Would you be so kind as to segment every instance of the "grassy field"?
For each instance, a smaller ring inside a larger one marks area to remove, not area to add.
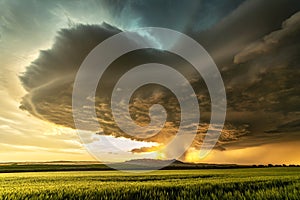
[[[192,170],[171,170],[157,171],[149,173],[137,174],[126,173],[117,171],[79,172],[74,171],[70,172],[37,172],[15,173],[4,173],[0,174],[0,199],[128,199],[132,200],[137,199],[300,199],[300,168],[289,167],[289,168],[282,167],[280,168],[263,168],[241,169],[214,169]]]

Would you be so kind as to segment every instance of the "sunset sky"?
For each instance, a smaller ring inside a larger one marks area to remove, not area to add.
[[[206,88],[200,76],[193,74],[187,62],[167,52],[153,51],[142,51],[130,53],[114,62],[103,80],[105,89],[97,91],[96,108],[98,119],[102,129],[97,131],[85,130],[85,141],[90,141],[87,145],[100,154],[104,161],[121,161],[136,158],[165,158],[164,153],[156,149],[159,144],[163,146],[175,134],[178,127],[178,103],[172,94],[159,86],[150,86],[139,90],[135,95],[135,100],[131,106],[135,120],[142,125],[149,123],[148,109],[151,104],[160,103],[166,106],[166,110],[171,112],[163,130],[156,136],[145,139],[137,139],[123,133],[113,121],[107,101],[111,88],[111,82],[132,66],[149,62],[159,62],[166,63],[182,72],[189,73],[188,78],[197,94],[201,115],[199,127],[195,140],[189,149],[180,159],[185,161],[197,162],[251,164],[300,164],[300,89],[299,85],[300,69],[300,2],[296,0],[235,0],[231,1],[215,0],[193,0],[185,2],[178,0],[136,0],[105,0],[75,1],[0,0],[0,162],[21,161],[76,160],[95,160],[83,145],[75,129],[72,114],[72,88],[77,71],[84,59],[93,48],[105,39],[122,31],[143,27],[163,27],[179,31],[186,34],[201,44],[208,52],[216,63],[223,78],[227,96],[227,115],[223,131],[213,151],[205,159],[200,159],[199,150],[208,126],[208,120],[210,116],[210,103]],[[119,152],[111,146],[118,146]]]

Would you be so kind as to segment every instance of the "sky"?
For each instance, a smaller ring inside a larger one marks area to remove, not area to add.
[[[177,133],[180,117],[180,108],[175,96],[163,87],[151,85],[140,88],[135,94],[130,106],[132,118],[141,126],[150,123],[148,112],[150,106],[158,103],[164,106],[168,114],[164,128],[156,136],[144,138],[136,138],[120,129],[113,119],[108,100],[114,85],[124,72],[137,65],[152,62],[168,64],[184,74],[192,85],[198,99],[201,116],[199,126],[192,145],[179,159],[190,162],[230,163],[245,164],[300,164],[300,91],[299,87],[300,17],[300,2],[296,0],[235,0],[231,1],[213,0],[192,0],[187,3],[177,0],[152,0],[122,0],[110,1],[106,0],[72,1],[0,0],[0,162],[66,160],[95,160],[96,157],[102,161],[119,161],[140,158],[167,158],[166,153],[160,149]],[[90,51],[101,42],[118,33],[142,27],[162,27],[182,32],[201,44],[214,60],[223,78],[227,99],[227,107],[226,120],[220,138],[212,152],[205,158],[199,158],[199,151],[209,124],[211,104],[208,92],[203,79],[192,70],[192,66],[185,60],[169,52],[156,50],[147,50],[132,52],[122,56],[112,63],[102,81],[103,85],[98,87],[95,100],[97,119],[101,126],[100,130],[83,130],[84,134],[79,137],[75,128],[72,113],[72,89],[76,74],[81,64]]]

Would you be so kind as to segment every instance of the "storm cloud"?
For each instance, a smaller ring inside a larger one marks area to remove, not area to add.
[[[220,150],[249,146],[256,146],[272,142],[276,139],[284,137],[287,132],[297,132],[298,121],[299,117],[300,93],[298,85],[299,69],[299,56],[300,14],[296,13],[300,8],[298,1],[258,1],[236,1],[232,4],[221,14],[223,18],[209,23],[198,28],[187,23],[170,24],[167,19],[159,20],[163,16],[149,17],[151,13],[144,12],[143,9],[149,8],[149,12],[155,8],[150,8],[146,5],[125,1],[117,3],[114,12],[121,14],[130,8],[134,10],[133,14],[142,17],[138,22],[143,25],[154,25],[172,28],[183,31],[198,41],[206,48],[221,70],[227,92],[228,109],[226,123],[216,148]],[[72,92],[74,80],[78,69],[83,60],[94,47],[107,38],[123,30],[103,22],[102,25],[74,24],[72,28],[62,29],[58,33],[51,49],[41,51],[39,57],[28,66],[20,78],[27,93],[23,98],[20,107],[37,117],[56,124],[74,128],[74,124],[72,116]],[[199,149],[208,127],[208,121],[210,117],[210,100],[205,84],[199,75],[195,74],[190,64],[170,53],[156,50],[147,50],[132,52],[116,60],[105,73],[104,84],[97,92],[96,105],[97,119],[102,126],[103,130],[99,130],[98,134],[112,135],[116,137],[127,137],[138,140],[121,131],[112,119],[109,98],[114,84],[122,74],[137,65],[149,62],[165,63],[186,74],[197,95],[200,105],[201,121],[193,148]],[[150,120],[148,112],[152,104],[163,104],[168,113],[167,122],[161,133],[143,140],[165,144],[176,134],[180,119],[180,109],[175,96],[165,88],[155,85],[150,85],[140,89],[134,95],[130,106],[131,116],[136,122],[142,125],[148,124]],[[132,149],[133,152],[152,151],[152,146],[139,149]],[[200,15],[196,14],[186,21],[196,21],[204,18]],[[176,16],[173,11],[169,14],[173,21]],[[201,11],[200,6],[195,8],[195,14]],[[87,117],[86,120],[94,120]]]

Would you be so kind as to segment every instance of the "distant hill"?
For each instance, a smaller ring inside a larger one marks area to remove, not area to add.
[[[125,164],[129,164],[145,166],[154,165],[166,165],[171,163],[172,164],[184,164],[184,163],[178,160],[167,160],[151,159],[134,159],[132,160],[131,160],[123,162]]]

